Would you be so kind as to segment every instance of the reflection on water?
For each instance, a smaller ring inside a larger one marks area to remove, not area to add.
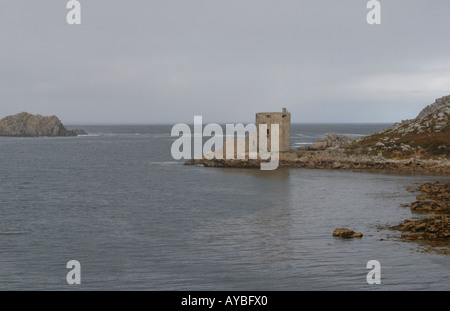
[[[246,175],[251,176],[258,178],[267,178],[272,179],[285,180],[289,178],[290,174],[290,170],[286,168],[280,168],[276,170],[263,171],[259,169],[249,169],[229,168],[219,168],[223,173],[228,174]]]

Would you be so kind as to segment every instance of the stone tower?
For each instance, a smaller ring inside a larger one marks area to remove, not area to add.
[[[268,149],[271,150],[270,144],[271,138],[271,124],[279,124],[279,152],[287,151],[291,151],[290,138],[290,127],[291,113],[287,112],[286,108],[282,108],[282,112],[264,112],[256,113],[256,126],[258,130],[258,143],[259,141],[259,125],[262,124],[267,124],[267,133],[263,133],[267,136]]]

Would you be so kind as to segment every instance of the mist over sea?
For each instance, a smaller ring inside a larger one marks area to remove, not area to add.
[[[170,148],[176,138],[170,136],[171,125],[146,126],[71,126],[85,129],[90,135],[68,138],[0,138],[0,290],[343,290],[450,290],[450,262],[447,255],[425,252],[423,245],[400,240],[400,232],[390,231],[385,227],[410,219],[422,217],[399,205],[415,201],[415,195],[404,188],[435,180],[449,180],[450,177],[392,173],[297,169],[279,169],[275,171],[262,171],[255,169],[226,169],[185,166],[171,157]],[[389,124],[293,124],[291,130],[291,148],[313,143],[330,133],[359,137],[386,128]],[[81,265],[81,285],[69,286],[66,281],[68,260],[78,260]],[[366,263],[377,259],[381,265],[381,285],[368,285]],[[340,226],[364,233],[363,239],[342,239],[333,237],[332,232]]]

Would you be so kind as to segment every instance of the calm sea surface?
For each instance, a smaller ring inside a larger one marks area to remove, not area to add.
[[[78,260],[81,265],[81,284],[75,289],[96,290],[405,290],[450,290],[450,261],[448,255],[421,252],[423,245],[399,240],[400,233],[387,230],[386,226],[421,216],[411,214],[410,210],[398,205],[414,201],[415,195],[406,191],[405,187],[448,177],[301,169],[282,169],[271,171],[207,168],[199,166],[185,166],[171,157],[170,148],[175,138],[170,137],[171,126],[83,126],[91,135],[72,138],[0,138],[0,290],[74,290],[66,281],[68,260]],[[356,136],[370,134],[384,128],[386,124],[332,125],[292,125],[292,147],[314,142],[330,132]],[[367,285],[367,262],[374,259],[381,263],[381,285]],[[348,227],[365,235],[362,239],[342,240],[331,235],[337,227]]]

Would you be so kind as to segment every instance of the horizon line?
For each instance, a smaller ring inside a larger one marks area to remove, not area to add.
[[[86,123],[68,122],[63,124],[66,126],[142,126],[159,125],[163,125],[172,126],[176,124],[183,123],[181,122],[158,122],[148,123],[141,122],[131,123],[123,122],[108,123],[110,122],[105,123],[101,122],[97,123]],[[320,121],[322,122],[291,122],[291,125],[299,124],[306,125],[313,125],[334,124],[339,124],[343,125],[348,124],[393,124],[397,122],[326,122]],[[255,123],[253,122],[208,122],[213,123],[221,125],[230,124],[239,124],[237,123],[246,124]],[[183,124],[193,125],[193,122]]]

